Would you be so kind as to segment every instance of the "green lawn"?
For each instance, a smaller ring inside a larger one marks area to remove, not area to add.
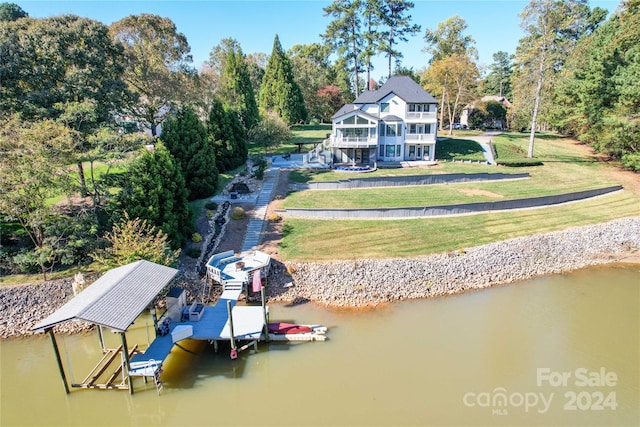
[[[331,133],[331,124],[319,124],[317,125],[296,125],[292,126],[292,136],[291,140],[284,142],[271,150],[267,155],[278,155],[297,152],[298,148],[297,143],[309,143],[303,147],[303,152],[308,151],[313,147],[312,143],[319,143],[326,139],[327,135]],[[265,155],[264,148],[260,145],[254,142],[249,142],[249,155]]]
[[[623,217],[640,215],[640,196],[627,190],[586,201],[551,207],[517,211],[431,219],[341,221],[285,219],[286,232],[280,252],[284,259],[311,261],[345,258],[412,256],[450,251],[520,236],[562,229],[571,226],[591,224]],[[517,173],[528,172],[532,178],[514,181],[350,190],[304,191],[289,193],[284,202],[284,207],[333,208],[359,208],[417,206],[464,203],[513,199],[565,193],[619,184],[611,172],[612,166],[597,161],[574,140],[544,133],[536,142],[534,157],[544,165],[516,168],[464,163],[442,163],[435,167],[416,169],[379,170],[373,173],[360,175],[332,172],[293,171],[289,179],[295,182],[322,181],[370,176],[427,174],[431,173],[490,172]],[[512,153],[512,159],[517,160],[525,156],[528,143],[528,134],[505,134],[493,139],[495,144]]]
[[[626,191],[586,201],[545,208],[442,218],[395,220],[368,220],[356,221],[285,219],[285,227],[288,231],[282,241],[279,252],[283,259],[301,261],[329,261],[339,259],[383,258],[416,256],[453,251],[516,237],[564,229],[573,226],[593,224],[623,217],[640,215],[638,197]]]
[[[452,160],[461,160],[484,161],[485,159],[482,148],[479,143],[471,140],[450,138],[444,138],[446,139],[439,140],[436,145],[436,158],[441,161]]]

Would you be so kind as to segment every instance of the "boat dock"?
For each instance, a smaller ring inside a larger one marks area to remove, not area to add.
[[[53,330],[54,325],[70,320],[83,320],[97,325],[103,356],[81,383],[70,383],[73,388],[127,389],[133,394],[133,377],[152,378],[159,393],[164,389],[160,377],[163,364],[180,341],[187,339],[209,341],[217,352],[221,341],[230,343],[230,357],[236,360],[239,352],[253,347],[256,351],[259,341],[324,341],[326,328],[318,325],[270,324],[264,285],[270,265],[270,257],[258,251],[236,254],[229,251],[212,256],[207,265],[208,280],[222,287],[223,291],[215,305],[209,306],[196,301],[187,305],[185,291],[180,288],[172,288],[166,298],[166,310],[160,318],[156,318],[155,298],[175,275],[177,270],[145,261],[139,261],[111,270],[62,307],[35,326],[33,330],[49,332],[65,389],[69,394],[69,387]],[[154,320],[155,338],[143,353],[136,346],[128,348],[125,333],[137,317],[150,308]],[[114,349],[104,348],[103,327],[121,334],[122,344]],[[262,305],[239,305],[238,301],[243,292],[249,292],[250,285],[253,292],[260,292]],[[107,377],[105,381],[98,383],[99,379]]]

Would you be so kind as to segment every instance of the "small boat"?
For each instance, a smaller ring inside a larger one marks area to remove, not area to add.
[[[269,333],[269,339],[275,341],[325,341],[326,337],[325,334],[327,330],[326,326],[316,325],[302,325],[280,322],[282,323],[271,323],[268,325]]]
[[[312,327],[305,325],[300,325],[289,323],[269,323],[268,327],[269,333],[278,334],[288,334],[311,333],[312,331]]]

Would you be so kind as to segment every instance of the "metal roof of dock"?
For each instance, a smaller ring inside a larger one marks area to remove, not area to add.
[[[52,314],[33,327],[34,331],[47,329],[64,322],[71,320],[81,320],[113,329],[118,332],[124,332],[173,278],[179,270],[144,260],[140,260],[120,267],[115,268],[109,271]]]

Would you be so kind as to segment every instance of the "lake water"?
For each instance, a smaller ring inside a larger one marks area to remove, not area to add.
[[[260,344],[258,352],[244,352],[233,362],[225,351],[216,354],[207,342],[184,342],[186,351],[175,347],[164,366],[164,391],[159,397],[153,385],[134,379],[135,392],[76,389],[65,395],[48,336],[0,342],[0,426],[184,426],[229,425],[291,426],[340,425],[422,426],[429,425],[640,425],[640,266],[617,266],[589,269],[456,296],[394,304],[374,311],[334,311],[308,304],[294,307],[271,306],[271,320],[291,320],[303,323],[320,323],[330,327],[327,342],[292,344]],[[79,382],[101,357],[96,332],[85,335],[57,336],[67,374]],[[127,335],[128,343],[146,344],[146,319],[138,320]],[[119,335],[106,334],[110,344],[119,345]]]

